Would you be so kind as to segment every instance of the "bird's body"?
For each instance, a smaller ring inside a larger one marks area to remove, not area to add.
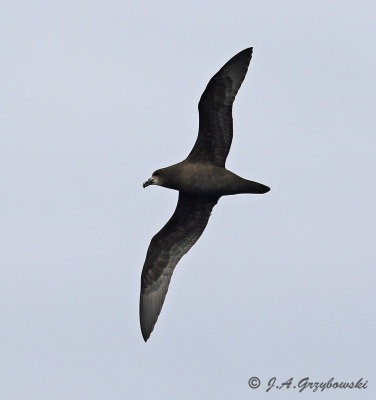
[[[152,176],[143,186],[158,185],[179,191],[179,199],[175,212],[167,223],[152,239],[148,249],[141,277],[140,316],[141,330],[145,341],[149,338],[161,310],[174,269],[181,258],[193,245],[201,235],[206,226],[212,210],[221,196],[245,193],[254,193],[261,194],[270,191],[269,187],[240,177],[225,168],[225,162],[232,142],[232,104],[246,74],[252,54],[252,48],[248,48],[237,54],[218,71],[209,82],[199,102],[199,110],[200,120],[198,137],[192,150],[184,161],[155,171]]]
[[[217,196],[218,197],[243,193],[264,193],[270,189],[267,186],[242,178],[225,168],[216,166],[217,165],[206,163],[193,163],[184,159],[184,161],[159,170],[159,175],[169,177],[161,186],[168,188],[195,195]],[[159,184],[158,181],[153,184]]]

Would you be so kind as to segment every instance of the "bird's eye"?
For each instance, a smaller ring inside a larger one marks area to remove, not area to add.
[[[155,171],[153,175],[155,176],[159,176],[160,175],[160,171]]]

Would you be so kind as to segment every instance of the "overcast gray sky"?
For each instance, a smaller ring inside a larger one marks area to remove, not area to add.
[[[136,1],[32,1],[4,2],[1,15],[1,113],[0,164],[1,168],[0,397],[5,400],[157,399],[304,398],[294,389],[264,391],[270,377],[321,380],[368,380],[368,390],[329,390],[315,395],[321,399],[376,399],[375,302],[375,133],[376,7],[373,1]],[[142,188],[142,183],[156,169],[185,159],[196,138],[198,123],[197,102],[210,77],[231,57],[248,46],[255,46],[252,63],[234,106],[234,139],[226,166],[238,174],[271,186],[271,192],[262,196],[243,195],[221,198],[203,235],[176,268],[160,318],[148,343],[143,342],[138,319],[140,275],[149,241],[173,213],[178,193],[159,187]],[[261,379],[261,387],[251,390],[246,382],[254,375]]]

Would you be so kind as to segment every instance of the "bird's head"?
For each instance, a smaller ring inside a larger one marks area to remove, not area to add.
[[[143,183],[143,188],[145,188],[150,185],[158,185],[163,186],[164,178],[163,170],[159,169],[159,170],[154,171],[152,175],[148,180]]]

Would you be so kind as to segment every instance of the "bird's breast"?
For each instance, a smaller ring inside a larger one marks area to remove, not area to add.
[[[179,177],[179,190],[192,194],[212,196],[221,196],[223,193],[227,185],[227,171],[223,168],[218,167],[211,165],[191,163],[187,163],[180,172]]]

